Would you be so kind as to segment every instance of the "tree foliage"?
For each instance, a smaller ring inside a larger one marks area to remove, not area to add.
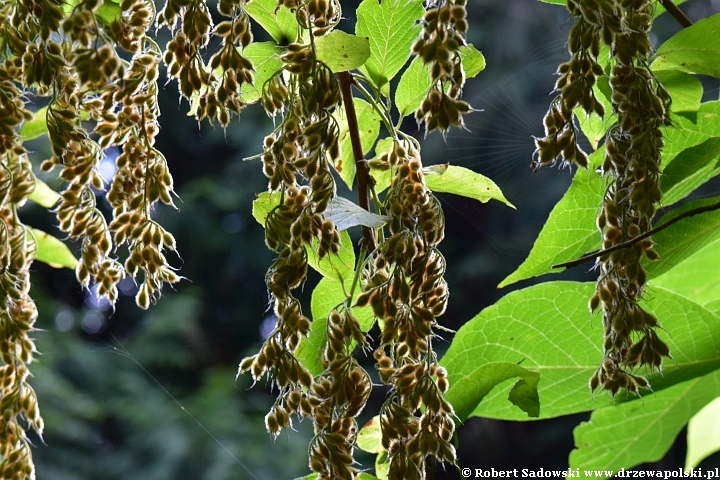
[[[682,426],[690,423],[688,469],[720,447],[707,418],[717,418],[720,329],[720,292],[717,288],[719,198],[693,200],[657,216],[656,209],[681,202],[720,172],[720,101],[705,101],[699,75],[720,76],[720,14],[696,22],[654,50],[649,41],[653,18],[664,10],[648,0],[566,0],[575,22],[567,41],[572,58],[558,67],[557,93],[544,120],[545,136],[536,140],[535,168],[559,164],[579,166],[569,190],[553,210],[526,261],[500,287],[572,266],[576,258],[591,252],[599,273],[598,283],[548,282],[510,293],[460,328],[442,360],[434,348],[448,300],[445,260],[438,247],[444,236],[444,213],[434,192],[452,193],[485,202],[493,199],[512,207],[493,180],[456,165],[423,165],[419,140],[401,130],[404,118],[412,117],[429,133],[461,127],[473,108],[461,98],[465,81],[485,69],[485,57],[467,40],[466,0],[360,2],[354,34],[339,29],[343,5],[337,0],[220,0],[216,8],[223,20],[216,24],[204,0],[169,0],[159,12],[149,0],[75,0],[71,2],[1,1],[0,77],[1,245],[2,405],[0,448],[3,478],[35,478],[25,427],[42,434],[43,422],[29,378],[35,347],[30,336],[37,314],[30,290],[29,268],[34,258],[55,267],[74,268],[79,282],[115,303],[120,281],[128,275],[140,281],[136,304],[145,309],[158,300],[164,284],[182,280],[164,254],[176,249],[175,237],[152,217],[158,202],[173,206],[173,181],[166,158],[154,145],[159,129],[158,82],[161,61],[190,105],[190,114],[226,127],[249,104],[258,102],[278,125],[265,138],[260,157],[269,188],[253,202],[253,216],[265,229],[266,246],[277,255],[265,278],[277,323],[258,353],[243,359],[239,371],[275,385],[279,393],[264,422],[271,436],[292,427],[293,417],[310,417],[315,432],[309,446],[309,466],[317,478],[370,478],[353,463],[356,447],[376,455],[376,478],[424,478],[435,461],[459,465],[452,439],[457,426],[471,416],[523,420],[594,411],[590,421],[576,428],[576,448],[569,458],[571,468],[615,470],[662,458]],[[17,209],[28,200],[55,211],[61,230],[82,244],[79,261],[59,239],[23,224]],[[366,405],[374,381],[356,357],[361,350],[373,350],[378,377],[390,390],[377,416],[361,430],[356,419]],[[59,194],[35,177],[24,143],[45,134],[50,140],[53,155],[39,166],[45,173],[58,168],[65,187]],[[303,312],[297,293],[311,267],[323,277],[312,293],[310,316]],[[107,186],[98,169],[105,150],[120,147],[115,176]],[[152,26],[168,27],[173,37],[163,49],[148,34]],[[98,207],[98,191],[105,189],[113,213],[108,219]],[[357,192],[357,203],[336,193],[338,180]],[[252,28],[263,28],[273,41],[254,42]],[[347,229],[362,230],[360,246],[353,245]],[[580,137],[585,136],[595,152],[583,152]],[[28,98],[42,106],[31,113]],[[602,306],[602,321],[591,321]]]

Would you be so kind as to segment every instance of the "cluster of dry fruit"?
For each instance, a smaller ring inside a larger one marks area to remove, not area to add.
[[[589,301],[592,312],[602,305],[604,330],[604,360],[589,382],[592,390],[601,387],[614,395],[623,389],[636,394],[640,388],[650,388],[647,379],[632,372],[639,366],[660,370],[664,357],[669,357],[669,348],[656,334],[658,319],[638,305],[647,284],[647,274],[641,262],[643,256],[653,261],[658,258],[651,238],[631,241],[651,230],[653,215],[662,194],[658,183],[663,142],[661,127],[669,125],[670,95],[648,68],[651,45],[649,37],[654,6],[649,0],[567,0],[568,9],[578,20],[570,31],[569,46],[573,58],[560,66],[556,88],[561,93],[553,102],[545,118],[546,137],[536,140],[538,156],[536,166],[551,164],[559,158],[587,168],[587,157],[577,146],[577,130],[573,118],[573,109],[580,105],[588,115],[594,112],[602,117],[604,109],[592,90],[597,77],[606,72],[598,62],[601,41],[608,45],[610,54],[608,67],[613,112],[618,120],[609,127],[605,137],[605,155],[601,168],[608,182],[597,224],[603,239],[603,250],[629,241],[629,246],[599,256],[599,275],[596,292]]]

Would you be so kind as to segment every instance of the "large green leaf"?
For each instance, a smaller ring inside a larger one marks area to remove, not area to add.
[[[485,364],[498,361],[521,362],[528,370],[539,371],[542,380],[537,388],[541,404],[540,418],[548,418],[595,409],[614,404],[605,393],[593,398],[588,387],[588,379],[596,371],[603,356],[602,345],[603,329],[600,317],[589,315],[587,303],[595,288],[593,283],[549,282],[510,293],[465,324],[457,333],[441,364],[447,368],[450,386]],[[668,345],[675,361],[667,361],[662,375],[654,374],[647,377],[656,393],[674,384],[711,372],[720,367],[720,317],[701,306],[679,295],[656,286],[641,304],[660,318],[663,328],[657,333]],[[528,420],[527,415],[507,402],[509,383],[493,388],[471,415],[508,420]],[[621,402],[633,399],[620,395],[614,401]]]
[[[47,107],[42,107],[33,113],[33,119],[24,123],[20,130],[20,140],[23,142],[35,139],[48,132],[46,119]]]
[[[538,396],[537,387],[540,380],[540,374],[524,368],[516,363],[504,362],[490,362],[482,365],[465,376],[455,379],[444,398],[452,404],[456,416],[462,421],[466,420],[473,412],[488,393],[496,386],[509,379],[520,378],[510,392],[508,399],[531,417],[539,417],[540,403]]]
[[[576,449],[570,453],[570,467],[585,470],[605,470],[617,472],[621,468],[628,469],[645,462],[652,462],[660,460],[672,445],[677,435],[694,414],[720,394],[720,370],[704,376],[680,383],[654,394],[646,395],[644,401],[633,401],[615,407],[601,408],[594,412],[589,422],[582,422],[574,431]],[[600,477],[607,478],[613,474]]]
[[[361,70],[366,73],[378,89],[382,89],[400,70],[405,64],[411,53],[411,47],[421,29],[421,25],[416,21],[424,15],[424,8],[421,0],[385,0],[381,2],[377,0],[364,0],[356,10],[357,17],[356,32],[358,36],[369,38],[370,42],[370,56]]]
[[[41,230],[33,228],[27,228],[37,242],[37,249],[35,259],[47,264],[52,267],[57,268],[61,268],[65,267],[74,269],[77,265],[78,261],[69,249],[65,243],[53,236]]]
[[[671,95],[672,101],[671,110],[674,112],[696,112],[700,109],[700,104],[703,92],[703,88],[699,79],[692,75],[681,71],[671,70],[662,70],[654,73]]]
[[[402,75],[395,94],[395,104],[402,117],[408,116],[418,108],[425,97],[432,83],[428,66],[424,64],[422,58],[416,57],[410,64],[406,71]],[[486,63],[483,55],[471,44],[466,47],[461,47],[460,52],[462,63],[465,70],[466,78],[472,78],[485,68]]]
[[[685,467],[685,471],[696,468],[701,461],[710,455],[720,450],[720,397],[718,397],[703,408],[691,418],[688,424],[687,437],[687,451]]]
[[[651,286],[659,286],[684,296],[700,304],[705,305],[714,301],[720,300],[720,241],[716,241],[695,253],[678,265],[651,281]]]
[[[652,65],[653,70],[665,70],[669,69],[720,77],[720,14],[716,14],[710,17],[701,20],[689,27],[683,29],[660,46],[655,55],[656,59]]]
[[[356,172],[356,168],[351,138],[344,108],[336,110],[333,114],[338,123],[341,152],[340,158],[336,161],[335,167],[339,174],[350,190],[352,190],[354,180]],[[354,98],[353,101],[355,109],[363,152],[367,153],[372,147],[379,134],[381,119],[379,115],[372,105],[362,99]]]
[[[682,262],[700,249],[720,238],[720,210],[714,210],[685,218],[654,235],[652,239],[656,244],[655,248],[661,260],[650,262],[644,262],[650,278],[660,275]],[[655,225],[658,226],[691,209],[715,203],[720,202],[720,196],[691,202],[662,216]]]
[[[720,155],[720,137],[712,137],[700,144],[686,149],[678,154],[674,159],[667,164],[660,179],[660,187],[663,192],[667,192],[663,203],[671,204],[687,195],[707,180],[703,170],[708,168],[712,171],[716,169],[715,161]]]
[[[314,376],[322,372],[321,357],[323,348],[327,341],[327,318],[331,310],[346,300],[345,290],[339,281],[326,277],[321,280],[313,291],[311,299],[312,327],[309,337],[303,338],[295,353],[296,357],[307,367]],[[358,320],[363,330],[367,331],[371,328],[374,321],[373,311],[370,307],[354,307],[350,309]],[[360,293],[360,289],[356,289],[352,304]]]
[[[252,0],[244,6],[246,12],[267,31],[276,42],[282,45],[298,41],[298,30],[299,26],[296,19],[295,14],[288,9],[283,7],[278,8],[278,4],[276,0]]]
[[[46,208],[51,208],[57,204],[61,197],[58,193],[53,190],[43,181],[36,177],[35,180],[35,187],[33,191],[29,196],[28,199]]]
[[[256,102],[260,99],[262,92],[263,84],[272,77],[272,75],[282,67],[282,62],[279,57],[283,52],[282,48],[273,42],[253,42],[241,52],[244,56],[251,60],[255,68],[253,85],[246,83],[242,85],[241,91],[243,100],[249,104]]]
[[[380,416],[373,416],[362,428],[358,433],[357,438],[357,447],[366,452],[371,453],[380,453],[387,450],[382,446],[382,431],[380,423]]]
[[[313,239],[313,245],[306,245],[306,250],[308,254],[308,264],[325,277],[344,282],[349,289],[349,283],[352,279],[355,266],[355,255],[352,241],[346,231],[340,233],[341,240],[340,249],[338,254],[329,254],[320,259],[318,253],[318,244],[317,239]],[[259,193],[257,199],[253,201],[252,212],[253,217],[264,227],[266,218],[271,210],[278,206],[280,199],[280,194],[276,192],[272,193],[268,192]]]
[[[425,179],[427,187],[434,192],[449,193],[474,199],[485,203],[492,199],[498,200],[510,207],[515,208],[504,196],[499,187],[490,179],[469,169],[462,167],[451,165],[443,169],[442,173],[429,173],[425,175]]]
[[[518,269],[503,280],[497,287],[501,288],[524,279],[551,272],[559,272],[563,269],[552,269],[551,265],[572,260],[599,247],[600,236],[595,223],[605,189],[605,181],[593,170],[578,170],[568,191],[551,212],[528,256]]]
[[[323,62],[334,72],[340,72],[352,70],[363,65],[370,55],[370,44],[368,39],[349,34],[339,30],[333,30],[333,31],[316,39],[315,41],[316,53],[317,59]]]

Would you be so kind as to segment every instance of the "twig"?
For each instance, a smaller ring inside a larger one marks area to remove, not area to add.
[[[563,263],[552,265],[552,269],[563,268],[570,268],[581,264],[585,262],[621,249],[629,247],[642,240],[661,231],[675,223],[685,218],[699,214],[720,209],[720,202],[713,204],[699,207],[689,210],[641,235],[621,243],[615,245],[607,249],[597,251],[586,255],[575,260]]]
[[[675,19],[682,27],[686,28],[692,26],[693,24],[691,20],[670,0],[659,0],[663,6]]]
[[[369,203],[369,170],[364,158],[357,119],[352,96],[351,85],[352,79],[349,72],[339,72],[338,77],[340,84],[353,151],[356,169],[356,174],[358,182],[358,200],[359,206],[370,212]],[[362,231],[368,253],[372,252],[375,248],[374,233],[372,229],[362,225]]]

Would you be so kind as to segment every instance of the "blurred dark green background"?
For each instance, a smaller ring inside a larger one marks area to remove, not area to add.
[[[262,228],[251,218],[251,201],[267,187],[259,162],[242,160],[261,151],[262,137],[272,129],[272,122],[257,104],[249,108],[225,130],[187,118],[188,104],[178,101],[176,83],[169,83],[161,92],[162,127],[157,146],[166,155],[176,183],[179,211],[160,207],[156,218],[175,235],[181,257],[172,260],[186,279],[147,312],[134,306],[135,284],[127,279],[122,285],[122,296],[114,310],[80,289],[72,272],[34,263],[33,291],[40,313],[35,337],[42,356],[31,369],[46,427],[44,439],[33,438],[39,480],[80,480],[291,479],[308,473],[306,454],[312,426],[307,420],[273,442],[264,429],[263,418],[274,398],[266,383],[252,386],[248,375],[234,380],[239,360],[258,349],[263,329],[272,324],[263,277],[274,256],[264,246]],[[500,291],[495,286],[523,261],[551,209],[569,185],[572,172],[553,168],[534,173],[529,167],[534,148],[532,136],[542,134],[542,118],[550,102],[556,66],[569,57],[564,42],[570,26],[564,8],[529,0],[469,1],[470,41],[486,56],[488,68],[466,86],[465,98],[482,111],[467,117],[467,131],[453,131],[445,141],[436,133],[423,141],[423,161],[427,164],[452,162],[493,178],[518,210],[443,195],[448,231],[441,248],[447,259],[451,305],[440,321],[454,330],[513,288],[527,287],[528,282]],[[472,419],[460,429],[460,464],[475,468],[567,468],[567,456],[573,447],[572,428],[589,414],[548,421],[517,423]],[[28,223],[58,235],[53,214],[30,204],[21,212]],[[691,0],[682,7],[694,21],[720,10],[720,0]],[[684,432],[671,453],[660,463],[665,469],[684,465]],[[671,19],[662,17],[657,21],[655,45],[680,29]],[[387,390],[377,387],[360,423],[374,415]],[[46,141],[38,140],[28,145],[38,162],[50,154]],[[579,269],[561,274],[564,279],[592,280],[594,274]],[[317,276],[312,273],[302,292],[306,307]],[[718,84],[706,79],[706,99],[718,97]],[[353,30],[353,9],[346,6],[344,27]],[[458,478],[455,470],[438,468],[438,478]],[[372,457],[359,455],[364,468],[372,468]],[[412,120],[404,128],[422,138]],[[719,465],[718,453],[702,466]],[[718,194],[720,186],[716,181],[705,188]],[[111,176],[113,163],[109,160],[101,166]],[[160,44],[167,42],[167,31],[159,32]],[[255,27],[257,40],[265,39]]]

